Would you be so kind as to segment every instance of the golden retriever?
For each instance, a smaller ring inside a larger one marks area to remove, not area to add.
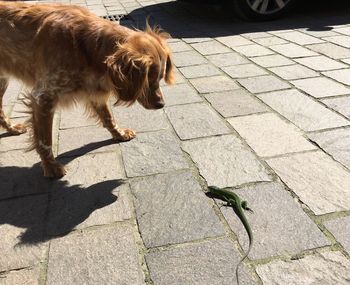
[[[6,90],[9,77],[14,77],[22,81],[32,89],[25,97],[31,116],[32,144],[31,149],[36,149],[41,159],[45,177],[61,178],[66,172],[64,167],[55,160],[52,150],[52,126],[55,109],[59,106],[68,106],[75,102],[83,102],[117,141],[128,141],[136,136],[132,130],[118,128],[108,107],[109,96],[114,96],[117,104],[130,105],[136,101],[148,109],[159,109],[165,105],[159,83],[162,78],[170,85],[175,80],[170,50],[166,44],[167,34],[157,29],[151,29],[148,25],[144,31],[130,29],[110,22],[95,15],[83,8],[75,6],[54,4],[42,4],[32,5],[19,2],[0,2],[0,126],[4,127],[10,134],[21,134],[27,130],[24,124],[11,124],[4,114],[2,107],[2,98]]]

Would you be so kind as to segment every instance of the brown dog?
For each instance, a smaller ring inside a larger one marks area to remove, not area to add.
[[[68,106],[77,101],[83,102],[108,130],[116,141],[128,141],[136,136],[132,130],[118,128],[107,105],[108,100],[111,95],[116,98],[116,104],[130,105],[136,101],[148,109],[157,109],[165,106],[159,82],[163,77],[168,84],[173,83],[174,77],[170,51],[165,42],[168,35],[147,27],[145,31],[132,30],[100,18],[83,8],[74,6],[45,4],[31,5],[20,3],[0,2],[0,126],[4,127],[9,133],[17,135],[27,131],[22,124],[12,125],[2,111],[2,98],[7,86],[9,77],[13,76],[32,88],[27,97],[31,114],[32,138],[32,149],[36,149],[41,158],[44,176],[59,178],[66,174],[65,169],[54,158],[52,150],[52,125],[55,108],[59,106]]]

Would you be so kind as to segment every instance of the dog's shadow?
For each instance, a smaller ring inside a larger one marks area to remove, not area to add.
[[[41,167],[37,164],[30,168],[26,167],[0,167],[0,225],[9,225],[20,228],[21,233],[18,237],[18,244],[35,244],[49,240],[54,237],[66,235],[82,223],[95,211],[116,202],[119,188],[123,184],[123,180],[112,180],[100,182],[86,187],[79,185],[70,185],[69,182],[62,180],[50,180],[43,177]]]

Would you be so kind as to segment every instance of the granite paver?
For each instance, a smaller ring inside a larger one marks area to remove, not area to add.
[[[319,133],[309,134],[308,137],[329,154],[335,159],[350,169],[350,128],[344,129],[339,129],[327,131]]]
[[[167,115],[179,137],[183,140],[209,136],[222,134],[226,134],[231,132],[222,119],[209,107],[205,104],[200,103],[198,104],[189,104],[185,106],[176,106],[168,107],[166,110]]]
[[[346,68],[347,66],[346,64],[340,63],[339,62],[329,58],[325,56],[316,56],[312,57],[309,57],[297,59],[295,59],[295,61],[314,70],[319,71],[335,70],[336,69]]]
[[[12,285],[17,284],[17,285],[21,284],[25,285],[28,284],[33,285],[37,285],[41,284],[39,282],[40,272],[38,267],[34,267],[36,268],[25,269],[13,271],[7,272],[9,273],[3,273],[5,274],[0,273],[0,285]]]
[[[271,180],[266,169],[262,164],[250,150],[248,147],[246,147],[240,139],[232,135],[227,135],[227,136],[207,138],[183,143],[183,149],[188,152],[198,168],[201,174],[206,180],[209,185],[216,185],[220,187],[236,186],[246,183],[258,181],[269,181]]]
[[[335,98],[325,99],[321,101],[329,107],[337,111],[349,119],[350,119],[350,96],[347,96],[343,97]]]
[[[231,79],[222,75],[217,75],[219,76],[205,77],[201,78],[193,79],[190,80],[191,83],[196,89],[199,93],[207,93],[225,91],[229,90],[238,89],[239,87],[237,83]]]
[[[228,121],[239,134],[259,156],[272,156],[315,149],[315,146],[308,142],[306,138],[303,137],[299,129],[293,125],[282,120],[276,115],[272,113],[266,113],[264,114],[253,115],[229,119]]]
[[[207,59],[213,63],[215,65],[219,67],[230,66],[235,66],[237,65],[249,63],[249,61],[244,57],[234,52],[229,52],[231,53],[226,53],[214,55],[211,55],[207,56]]]
[[[300,128],[306,131],[312,131],[343,126],[349,125],[350,122],[344,118],[328,109],[318,102],[296,90],[287,90],[257,95],[261,100],[292,122]]]
[[[287,57],[292,58],[297,58],[301,57],[314,56],[318,55],[318,54],[310,50],[293,43],[287,43],[285,44],[270,46],[271,49]]]
[[[344,285],[348,284],[350,277],[350,261],[339,252],[326,252],[324,253],[318,253],[314,255],[307,256],[301,259],[286,261],[278,261],[258,266],[257,268],[257,272],[264,284],[268,285],[277,284],[289,284],[292,279],[294,284],[302,285],[311,284],[335,284]]]
[[[239,259],[239,254],[234,250],[234,246],[228,239],[220,239],[182,247],[159,252],[151,252],[146,256],[146,260],[149,266],[152,280],[154,280],[154,284],[161,285],[193,284],[200,285],[205,284],[222,285],[237,284],[234,271]],[[240,275],[240,284],[256,284],[249,276],[248,271],[241,268],[239,271]]]
[[[234,190],[241,198],[249,202],[249,206],[255,213],[246,215],[253,230],[254,240],[259,242],[254,243],[250,255],[250,259],[260,259],[287,254],[295,254],[301,251],[321,247],[330,244],[322,233],[303,211],[301,207],[289,194],[280,183],[268,183]],[[221,206],[220,209],[225,217],[230,227],[236,234],[240,243],[245,251],[248,247],[248,238],[245,229],[233,211],[227,207]]]
[[[242,89],[235,90],[217,93],[211,93],[204,96],[211,104],[222,116],[227,117],[231,117],[238,116],[247,115],[255,113],[259,113],[268,111],[268,109],[265,105],[260,102],[245,90]]]
[[[222,67],[222,70],[230,76],[230,77],[235,78],[243,78],[257,76],[264,75],[268,74],[267,71],[254,64],[243,64],[238,67],[234,66]]]
[[[251,92],[254,93],[260,93],[278,90],[286,89],[291,88],[289,84],[276,77],[272,75],[263,75],[265,76],[260,76],[253,78],[247,78],[238,80],[238,82]]]
[[[131,226],[125,225],[117,225],[119,226],[80,233],[71,235],[53,240],[50,247],[50,257],[48,265],[47,279],[46,283],[49,285],[72,284],[109,284],[113,283],[122,284],[145,284],[142,270],[139,263],[138,250],[136,246],[134,237],[135,233]]]
[[[180,84],[176,84],[175,86],[165,86],[162,88],[165,98],[166,107],[167,106],[191,103],[200,102],[204,100],[198,95],[198,94],[194,88],[188,84],[184,83]]]
[[[319,75],[318,73],[308,68],[301,65],[287,65],[289,66],[270,67],[272,68],[268,69],[280,77],[286,80],[292,80],[306,78],[311,77],[315,77]]]
[[[135,201],[137,219],[142,237],[146,247],[164,246],[170,244],[187,242],[205,238],[219,236],[224,234],[224,230],[197,181],[189,172],[174,173],[144,178],[140,180],[132,182],[131,186]]]
[[[347,87],[330,79],[323,77],[319,77],[315,78],[309,78],[305,79],[295,80],[290,82],[298,88],[304,91],[312,96],[316,98],[328,97],[333,96],[350,94],[350,88]]]
[[[346,211],[350,209],[350,194],[347,189],[350,189],[350,173],[324,153],[320,151],[315,152],[303,153],[290,155],[286,157],[276,158],[267,160],[268,164],[272,167],[283,181],[296,193],[303,203],[309,206],[312,211],[317,215],[335,212],[336,211]]]
[[[133,140],[127,143],[122,144],[121,148],[127,177],[143,176],[153,174],[170,172],[170,171],[189,167],[181,151],[180,146],[173,134],[169,132],[162,131],[153,133],[154,132],[140,134]]]
[[[325,75],[339,82],[350,86],[350,69],[343,69],[341,70],[329,71],[322,73]]]
[[[41,195],[37,196],[30,196],[19,199],[0,201],[0,232],[1,238],[0,249],[2,254],[0,256],[0,272],[37,265],[44,260],[48,245],[45,241],[44,223],[45,219],[45,215],[47,211],[48,199],[48,195]]]
[[[327,221],[324,223],[327,229],[331,232],[344,248],[347,252],[348,253],[350,253],[350,241],[348,237],[350,230],[350,216],[345,216],[347,217],[335,218],[337,219]]]

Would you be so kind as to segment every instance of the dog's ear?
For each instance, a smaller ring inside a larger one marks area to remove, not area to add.
[[[131,105],[141,96],[145,96],[145,93],[148,89],[148,72],[151,64],[151,60],[148,56],[142,55],[131,47],[126,44],[119,46],[117,51],[112,55],[108,57],[105,62],[108,68],[109,75],[113,83],[118,96],[117,104],[123,104]]]
[[[173,64],[170,52],[168,52],[166,63],[165,78],[165,82],[168,84],[174,84],[175,80],[175,76],[174,71]]]

